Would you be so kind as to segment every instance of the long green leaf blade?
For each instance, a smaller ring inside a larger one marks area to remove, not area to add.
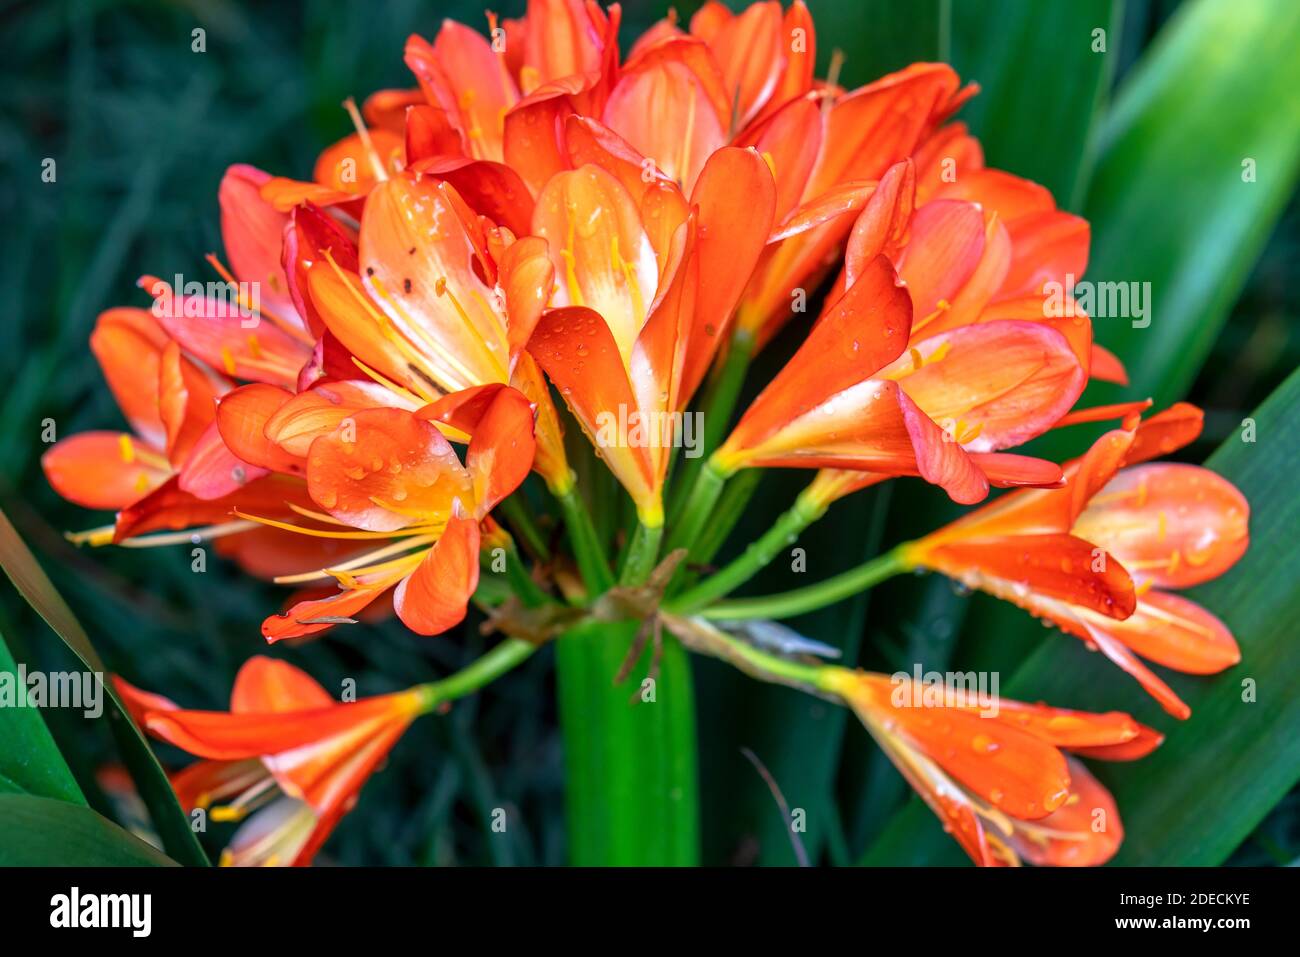
[[[44,722],[37,707],[27,699],[24,682],[20,681],[17,665],[0,634],[0,741],[5,742],[0,752],[0,790],[15,790],[84,805],[85,799]]]
[[[74,863],[80,867],[119,867],[176,866],[177,862],[89,808],[49,798],[23,794],[0,794],[0,866],[9,867],[65,866]]]
[[[128,715],[111,682],[105,681],[104,688],[110,702],[105,714],[126,765],[168,851],[184,864],[208,865],[207,858],[178,802],[165,774],[139,729]],[[99,674],[107,673],[104,665],[79,622],[6,516],[0,511],[0,565],[23,597],[88,669]]]

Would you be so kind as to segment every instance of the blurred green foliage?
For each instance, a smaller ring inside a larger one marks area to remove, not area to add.
[[[60,534],[102,522],[53,495],[39,470],[42,421],[52,419],[60,436],[121,422],[85,342],[97,313],[108,306],[147,302],[133,284],[140,273],[202,275],[204,253],[221,250],[215,190],[226,165],[241,161],[287,175],[306,175],[320,149],[350,130],[340,101],[382,88],[412,86],[400,54],[408,33],[434,34],[443,16],[482,26],[482,0],[355,2],[9,0],[1,11],[0,70],[7,96],[0,103],[0,292],[6,315],[0,323],[0,502],[88,629],[110,667],[189,706],[223,708],[239,663],[264,649],[257,625],[285,596],[213,560],[204,575],[192,574],[188,549],[79,551]],[[321,859],[345,864],[560,863],[565,859],[562,747],[557,727],[549,650],[439,719],[417,722],[367,788]],[[838,806],[809,808],[819,832],[808,844],[818,861],[854,859],[909,794],[861,729],[837,710],[787,690],[754,686],[707,662],[699,667],[706,861],[715,863],[784,860],[791,854],[783,823],[766,787],[738,749],[751,746],[789,794],[814,775],[810,794],[835,793]],[[1199,461],[1300,362],[1299,205],[1292,198],[1187,397],[1208,409],[1206,434],[1185,456]],[[991,91],[1022,80],[980,70],[997,61],[929,29],[952,2],[956,22],[977,26],[989,50],[1034,43],[1033,32],[1009,27],[1017,3],[974,4],[972,0],[812,0],[823,72],[833,46],[845,52],[842,82],[855,85],[915,58],[948,56]],[[930,667],[979,655],[960,623],[987,600],[954,594],[943,581],[895,581],[834,624],[848,655],[880,669],[920,658]],[[471,619],[460,636],[414,639],[396,624],[339,629],[327,640],[277,650],[333,689],[352,676],[361,695],[385,691],[444,674],[477,655],[485,642]],[[1077,209],[1076,185],[1087,170],[1052,162],[1060,138],[1089,137],[1092,101],[1040,105],[1031,98],[1008,114],[973,103],[966,113],[994,161],[1049,183],[1062,205]],[[878,537],[895,539],[908,516],[938,522],[940,503],[927,490],[899,489],[890,514],[887,494],[863,496],[811,546],[821,574],[856,562]],[[1122,39],[1093,83],[1102,99],[1121,81],[1178,4],[1167,0],[1097,4]],[[115,753],[104,728],[60,711],[46,719],[92,807],[112,810],[95,774]],[[0,587],[0,627],[15,658],[42,669],[73,668],[70,655],[6,586]],[[1239,863],[1284,863],[1300,857],[1300,804],[1293,793],[1237,852]],[[624,45],[667,9],[664,3],[625,3]],[[493,807],[509,810],[505,840],[488,827]],[[781,477],[770,500],[785,504],[798,483]],[[191,52],[192,29],[206,30],[206,53]],[[58,163],[55,184],[40,180],[46,157]],[[785,737],[798,744],[787,766],[778,757]],[[519,13],[523,0],[497,5],[504,16]],[[1273,104],[1247,102],[1240,109],[1268,112]],[[163,763],[180,761],[179,753],[161,747]]]

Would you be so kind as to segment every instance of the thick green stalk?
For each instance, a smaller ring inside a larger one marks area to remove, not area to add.
[[[641,623],[635,622],[587,622],[556,640],[556,670],[561,726],[564,741],[570,862],[579,865],[695,865],[699,859],[699,820],[693,692],[689,655],[671,635],[663,635],[658,676],[649,685],[637,679],[615,684]],[[608,590],[614,583],[586,508],[571,490],[560,498],[572,544],[591,599]],[[643,566],[653,567],[662,528],[635,536],[623,572],[629,582]],[[652,652],[648,648],[640,656],[641,667],[631,674],[645,675]]]
[[[572,864],[587,866],[691,866],[699,863],[699,822],[694,705],[689,656],[678,640],[665,633],[657,678],[651,683],[645,675],[653,650],[646,646],[628,680],[618,685],[613,681],[627,658],[640,622],[587,622],[558,638],[556,645],[558,696],[565,751],[569,859]]]
[[[589,514],[575,487],[571,487],[556,496],[563,512],[571,546],[589,596],[593,599],[613,585],[614,580]]]
[[[732,620],[762,618],[778,619],[792,617],[809,612],[850,597],[910,568],[905,558],[905,545],[901,545],[856,567],[812,585],[777,594],[719,602],[699,612],[703,617],[721,620]]]
[[[801,532],[825,513],[825,507],[806,494],[800,494],[793,506],[782,515],[764,535],[748,546],[743,553],[723,569],[672,600],[669,605],[671,610],[680,614],[690,614],[715,601],[746,582],[771,562],[782,549],[794,543]]]

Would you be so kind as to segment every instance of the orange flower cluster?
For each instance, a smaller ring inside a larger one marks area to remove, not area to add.
[[[1071,412],[1090,377],[1123,382],[1119,361],[1092,342],[1091,322],[1076,307],[1052,315],[1043,288],[1086,270],[1089,224],[1057,208],[1046,189],[983,164],[980,146],[952,116],[974,91],[945,64],[918,64],[852,91],[813,76],[816,34],[804,3],[757,2],[738,15],[710,1],[685,25],[662,20],[620,55],[620,9],[577,0],[531,0],[522,20],[489,21],[489,36],[446,21],[432,41],[412,35],[404,53],[419,88],[378,92],[352,113],[357,132],[325,150],[308,182],[232,166],[218,191],[227,267],[211,258],[234,299],[142,279],[154,308],[113,308],[100,316],[90,343],[132,431],[83,433],[60,442],[43,459],[49,482],[68,500],[118,514],[83,540],[154,543],[210,537],[255,575],[326,586],[264,621],[267,641],[312,635],[353,619],[386,594],[409,630],[432,636],[461,622],[478,584],[480,549],[507,539],[491,512],[534,471],[558,501],[575,494],[562,432],[563,406],[630,497],[644,529],[662,529],[672,444],[600,440],[606,416],[650,422],[682,413],[732,350],[763,348],[825,279],[831,290],[797,350],[712,453],[706,468],[719,482],[748,467],[820,469],[809,493],[819,505],[889,477],[918,476],[965,505],[983,501],[992,487],[1022,487],[907,548],[907,559],[1012,601],[1100,648],[1179,716],[1187,708],[1136,656],[1187,672],[1216,672],[1239,660],[1234,640],[1214,616],[1169,592],[1221,574],[1246,548],[1248,507],[1235,488],[1201,468],[1141,463],[1191,439],[1200,416],[1184,405],[1136,424],[1144,404]],[[1091,757],[1140,757],[1160,740],[1130,718],[1006,703],[993,723],[960,708],[908,711],[890,705],[879,677],[842,671],[829,690],[856,710],[897,765],[979,863],[1097,864],[1113,854],[1123,834],[1111,796],[1062,748]],[[256,808],[228,851],[232,863],[306,863],[373,769],[425,703],[416,691],[340,706],[297,670],[257,657],[241,671],[228,716],[187,711],[122,684],[144,728],[204,759],[176,779],[183,800],[238,819]],[[1123,417],[1081,460],[1062,466],[1008,451],[1059,425]]]

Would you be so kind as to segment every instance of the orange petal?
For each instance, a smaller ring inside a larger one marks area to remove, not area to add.
[[[986,168],[959,169],[953,181],[944,184],[940,192],[943,198],[961,200],[980,204],[986,210],[997,213],[998,217],[1005,222],[1036,214],[1054,211],[1057,207],[1050,191],[1041,185],[1002,170]]]
[[[319,314],[311,297],[308,282],[309,271],[318,262],[323,262],[327,254],[337,266],[353,274],[358,270],[355,239],[333,218],[312,205],[300,205],[292,210],[284,233],[282,254],[289,290],[296,312],[303,317],[313,334],[319,336],[325,328],[325,323]]]
[[[1129,741],[1117,744],[1086,747],[1075,746],[1070,748],[1072,752],[1083,757],[1112,761],[1124,761],[1137,760],[1148,755],[1164,741],[1164,735],[1145,725],[1140,725],[1139,734]]]
[[[1094,342],[1091,347],[1091,361],[1090,374],[1091,378],[1101,381],[1114,383],[1126,387],[1129,383],[1127,372],[1122,362],[1116,355],[1100,345]]]
[[[1054,746],[1037,736],[1004,723],[988,720],[974,712],[939,706],[909,706],[920,690],[910,687],[910,680],[896,684],[887,678],[872,689],[876,710],[894,723],[892,731],[904,737],[960,783],[1008,815],[1029,820],[1045,817],[1067,800],[1069,781],[1065,758]]]
[[[1028,216],[1006,223],[1012,241],[1013,257],[1011,268],[1003,284],[1001,295],[1007,297],[1040,293],[1048,280],[1065,285],[1067,276],[1081,277],[1086,270],[1090,240],[1090,227],[1087,221],[1071,214],[1058,211],[1049,211]]]
[[[1179,720],[1186,720],[1191,714],[1191,710],[1167,684],[1141,662],[1123,642],[1112,634],[1109,621],[1096,620],[1091,616],[1084,616],[1083,621],[1083,630],[1086,636],[1109,659],[1137,680],[1144,690],[1154,698],[1164,710]]]
[[[495,384],[444,397],[418,413],[420,417],[445,422],[471,436],[466,455],[466,467],[474,479],[476,516],[481,518],[520,485],[532,467],[536,446],[534,435],[534,413],[530,402],[520,391],[503,385]]]
[[[216,423],[222,439],[230,452],[242,460],[264,469],[292,474],[304,474],[306,464],[302,456],[289,454],[266,435],[266,425],[294,396],[286,390],[268,384],[251,384],[231,391],[219,400]]]
[[[404,135],[380,128],[367,131],[368,144],[359,133],[353,133],[328,147],[320,154],[314,167],[313,180],[334,191],[363,197],[380,181],[375,168],[376,161],[386,176],[400,171],[406,163]]]
[[[167,433],[167,455],[175,466],[186,460],[198,439],[215,419],[219,388],[208,375],[181,353],[180,346],[172,341],[162,351],[159,362],[159,410]]]
[[[911,161],[907,160],[891,167],[882,178],[853,225],[845,250],[844,281],[846,287],[854,284],[865,266],[879,254],[892,255],[904,240],[913,209],[915,190],[915,169]]]
[[[1206,468],[1187,464],[1153,463],[1123,469],[1096,495],[1075,521],[1074,532],[1111,552],[1141,580],[1149,580],[1161,588],[1185,588],[1216,578],[1237,562],[1249,544],[1249,504],[1234,485]]]
[[[1123,460],[1125,465],[1130,465],[1163,455],[1168,455],[1195,440],[1201,433],[1204,416],[1203,411],[1190,403],[1179,402],[1141,422]]]
[[[943,302],[950,302],[976,269],[985,250],[985,219],[980,207],[971,203],[948,200],[937,200],[919,208],[912,219],[910,238],[898,263],[898,272],[909,288],[917,316],[928,316]]]
[[[1102,630],[1142,657],[1178,671],[1191,674],[1216,674],[1233,666],[1241,660],[1240,650],[1230,631],[1219,619],[1195,603],[1174,594],[1152,590],[1142,595],[1133,614],[1123,621],[1091,622],[1094,628]]]
[[[462,136],[465,154],[477,159],[502,160],[503,117],[518,100],[518,90],[488,41],[475,31],[453,21],[445,20],[432,46],[416,35],[408,38],[404,61],[416,76],[430,103],[442,109]]]
[[[408,109],[421,106],[426,102],[420,90],[407,90],[391,89],[376,91],[366,98],[362,107],[362,114],[369,126],[382,128],[398,134],[403,132]]]
[[[166,334],[146,309],[119,307],[100,313],[90,339],[90,345],[119,407],[135,432],[147,442],[161,446],[165,438],[165,429],[159,413],[158,374],[160,355],[168,340]]]
[[[139,284],[155,297],[153,313],[168,334],[185,350],[216,370],[239,379],[276,384],[291,387],[296,383],[298,372],[310,356],[310,346],[256,315],[243,315],[241,307],[225,299],[189,295],[154,277],[144,276]]]
[[[365,408],[389,406],[413,411],[417,407],[402,404],[397,395],[382,386],[367,380],[326,381],[289,399],[264,423],[263,430],[267,439],[276,443],[287,454],[297,459],[305,459],[312,443],[317,437],[331,433],[346,419],[357,411]]]
[[[738,451],[755,448],[785,424],[819,406],[838,393],[867,380],[904,350],[911,319],[910,301],[905,290],[897,284],[892,266],[883,256],[873,260],[860,277],[813,328],[803,345],[748,409],[723,448]]]
[[[492,305],[493,289],[483,273],[484,252],[467,217],[472,215],[450,184],[403,176],[389,179],[370,193],[360,233],[360,262],[363,282],[376,305],[423,355],[440,385],[446,392],[507,378],[508,351],[504,321]]]
[[[271,177],[266,173],[249,165],[237,164],[228,168],[220,184],[218,197],[221,209],[221,225],[223,244],[233,273],[240,282],[257,284],[261,301],[278,317],[296,321],[297,314],[290,296],[281,260],[282,237],[287,219],[284,213],[277,210],[261,196],[261,189]]]
[[[917,553],[922,564],[1032,611],[1038,611],[1034,599],[1041,597],[1060,600],[1114,618],[1124,618],[1133,613],[1137,603],[1131,579],[1119,562],[1109,558],[1089,542],[1067,535],[1040,534],[1016,536],[985,541],[952,541],[926,547]]]
[[[325,598],[310,599],[297,602],[284,613],[268,616],[262,623],[261,630],[268,643],[274,643],[283,639],[309,636],[329,629],[341,622],[353,619],[400,580],[402,576],[412,566],[406,565],[399,570],[389,572],[381,576],[372,576],[365,584],[358,583]]]
[[[707,40],[722,73],[728,100],[735,105],[734,128],[741,128],[750,121],[774,94],[782,75],[789,38],[783,31],[781,4],[775,0],[765,0],[751,5],[729,20]]]
[[[633,198],[613,175],[592,164],[579,170],[558,174],[549,181],[539,197],[534,218],[533,232],[547,240],[559,285],[552,302],[558,307],[585,306],[601,314],[623,356],[628,356],[658,291],[659,267]]]
[[[603,32],[593,20],[586,4],[579,0],[529,0],[523,56],[525,75],[533,79],[527,91],[533,87],[560,78],[599,71],[602,65],[603,51]]]
[[[528,236],[507,247],[501,262],[498,281],[505,298],[508,320],[508,337],[512,361],[516,358],[529,339],[551,295],[555,279],[555,270],[550,258],[548,245],[542,237]]]
[[[992,719],[1038,736],[1057,747],[1072,750],[1087,747],[1100,747],[1125,744],[1136,740],[1150,731],[1124,712],[1092,713],[998,698],[997,713]],[[971,710],[978,710],[978,705],[973,705]]]
[[[236,713],[263,713],[286,712],[333,706],[335,702],[328,692],[306,672],[286,662],[259,655],[247,660],[236,676],[231,697],[231,712]]]
[[[125,432],[92,431],[74,435],[59,441],[42,456],[41,463],[47,479],[56,492],[64,498],[86,508],[112,510],[122,509],[143,498],[166,481],[172,472],[160,450],[151,447]]]
[[[679,401],[688,402],[706,373],[720,345],[728,337],[733,311],[756,265],[772,222],[776,203],[775,186],[766,163],[756,151],[726,147],[710,157],[700,176],[690,202],[699,208],[695,248],[699,274],[707,279],[697,291]]]
[[[581,306],[548,311],[543,315],[529,344],[529,350],[544,370],[588,436],[601,452],[607,465],[639,505],[650,507],[657,498],[653,465],[646,447],[616,441],[603,442],[610,417],[617,423],[621,409],[627,417],[640,409],[616,341],[600,314]]]
[[[463,620],[469,598],[477,586],[479,574],[479,530],[476,520],[460,514],[451,517],[442,535],[417,568],[401,582],[394,595],[394,606],[399,617],[411,630],[423,635],[440,634]]]
[[[961,327],[924,339],[879,374],[898,381],[907,393],[932,419],[944,426],[971,452],[988,452],[1017,446],[1049,430],[1071,408],[1086,384],[1086,374],[1065,338],[1053,329],[1038,323],[1001,321]]]
[[[309,447],[307,476],[309,494],[318,505],[340,521],[361,529],[386,532],[417,524],[436,524],[450,516],[452,503],[458,497],[472,502],[472,484],[448,442],[435,426],[401,409],[372,408],[355,411],[335,432],[316,438]]]
[[[449,182],[474,211],[507,228],[517,235],[525,235],[529,230],[533,213],[533,199],[520,175],[510,167],[501,163],[450,156],[439,156],[412,163],[410,168],[417,172],[429,174]]]
[[[808,232],[826,224],[835,222],[864,208],[876,191],[877,184],[870,180],[851,180],[835,186],[799,206],[789,213],[767,239],[768,243],[774,244]]]
[[[610,94],[601,120],[689,192],[709,156],[727,143],[727,129],[699,76],[682,62],[667,59],[635,69],[631,63]]]
[[[777,190],[775,220],[781,222],[799,204],[808,179],[815,165],[821,144],[822,122],[820,105],[809,98],[792,100],[736,140],[737,146],[752,146],[769,163]]]
[[[178,485],[181,491],[191,494],[200,499],[207,500],[223,498],[236,492],[247,484],[268,474],[269,469],[257,466],[235,455],[226,445],[215,421],[210,423],[194,444],[178,473]]]
[[[1124,833],[1118,809],[1112,796],[1087,770],[1081,762],[1071,759],[1068,763],[1070,782],[1070,794],[1064,805],[1047,817],[1030,825],[1016,825],[1010,840],[1017,853],[1025,860],[1040,866],[1094,867],[1102,865],[1112,858],[1123,841]]]
[[[181,490],[177,477],[169,479],[142,499],[125,508],[119,513],[115,528],[114,544],[152,531],[177,530],[236,521],[236,508],[250,514],[267,517],[285,517],[293,514],[289,503],[305,508],[314,507],[301,480],[272,473],[249,483],[229,495],[217,499],[203,500]]]
[[[823,155],[804,196],[815,196],[846,180],[879,179],[889,167],[910,155],[924,132],[941,117],[958,86],[957,75],[946,64],[915,64],[838,99],[827,116]]]

